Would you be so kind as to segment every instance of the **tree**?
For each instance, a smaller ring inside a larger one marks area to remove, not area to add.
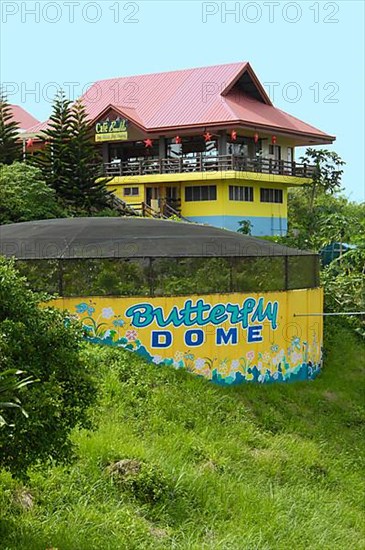
[[[16,162],[9,166],[4,165],[0,167],[0,224],[13,223],[41,219],[46,219],[60,217],[64,216],[64,212],[57,201],[55,192],[46,184],[42,177],[40,170],[25,163]]]
[[[288,199],[288,208],[289,228],[287,237],[280,239],[284,243],[295,247],[318,250],[328,239],[329,232],[325,232],[325,220],[331,215],[335,213],[342,216],[342,211],[348,210],[348,202],[345,198],[337,196],[341,189],[342,167],[345,163],[336,153],[325,150],[318,150],[307,148],[305,156],[300,160],[307,164],[314,164],[315,168],[311,182],[289,192]]]
[[[47,184],[56,192],[58,197],[63,201],[68,197],[68,188],[70,180],[72,176],[72,167],[70,161],[69,145],[71,138],[70,126],[72,114],[71,111],[71,102],[65,96],[64,92],[60,91],[56,96],[53,106],[53,111],[51,115],[46,129],[38,136],[45,144],[43,149],[33,156],[29,158],[30,162],[41,170],[42,175]]]
[[[365,247],[364,244],[348,252],[343,256],[338,258],[330,263],[322,272],[322,283],[325,289],[325,305],[326,311],[341,312],[365,312]],[[346,321],[351,325],[358,334],[365,338],[365,315],[345,316]]]
[[[343,172],[342,167],[345,163],[336,152],[332,152],[325,149],[319,149],[307,148],[304,156],[300,159],[303,164],[314,164],[315,168],[311,182],[308,186],[309,190],[309,211],[312,212],[314,207],[316,197],[318,193],[326,193],[333,194],[341,190],[341,180]]]
[[[85,213],[89,215],[109,207],[110,195],[106,188],[106,179],[101,177],[101,163],[98,158],[96,149],[91,140],[89,124],[84,106],[78,100],[73,106],[61,90],[56,97],[48,126],[39,137],[46,143],[43,150],[30,158],[30,162],[39,167],[47,184],[56,191],[57,195],[64,205],[73,213],[79,214]]]
[[[69,145],[69,151],[72,167],[72,181],[69,188],[70,194],[70,200],[74,205],[90,214],[108,207],[110,202],[110,192],[107,191],[106,184],[108,180],[102,177],[102,164],[95,147],[91,140],[90,131],[90,127],[85,108],[81,102],[77,100],[72,109],[72,116],[70,126],[72,139]]]
[[[64,313],[50,307],[40,306],[40,302],[46,298],[35,294],[27,287],[25,279],[19,276],[12,262],[0,257],[0,362],[4,370],[21,370],[39,380],[39,383],[20,388],[18,393],[23,407],[29,414],[29,420],[18,414],[15,422],[16,409],[8,409],[7,420],[11,426],[6,430],[0,430],[0,466],[8,468],[15,474],[25,475],[27,467],[38,460],[53,458],[57,460],[69,458],[72,454],[71,431],[77,425],[86,426],[88,418],[87,410],[95,397],[95,389],[93,380],[87,366],[80,357],[81,341],[81,328],[77,325]]]
[[[21,146],[18,140],[19,132],[19,123],[14,120],[11,106],[7,101],[6,97],[2,94],[0,94],[0,164],[11,164],[15,161],[20,160],[21,154]]]
[[[238,232],[245,235],[251,235],[252,227],[252,223],[248,220],[243,220],[238,222],[240,227],[237,229],[237,233]]]

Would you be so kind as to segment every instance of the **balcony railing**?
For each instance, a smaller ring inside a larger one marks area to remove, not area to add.
[[[104,164],[104,168],[106,176],[138,176],[156,174],[168,174],[201,172],[218,172],[230,170],[252,172],[309,178],[313,175],[315,168],[314,166],[287,161],[262,158],[249,159],[245,157],[232,155],[204,156],[202,154],[192,158],[182,157],[175,159],[170,158],[160,159],[142,159],[138,161],[114,161]]]

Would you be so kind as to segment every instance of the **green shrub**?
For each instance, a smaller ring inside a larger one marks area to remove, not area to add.
[[[54,309],[40,306],[41,296],[35,294],[27,288],[25,279],[21,278],[11,262],[0,258],[0,362],[3,369],[19,369],[39,380],[39,383],[19,389],[19,395],[22,405],[29,415],[28,419],[21,415],[16,418],[16,422],[10,433],[8,429],[0,431],[0,465],[10,469],[13,473],[25,475],[27,467],[39,459],[64,459],[71,456],[72,446],[69,436],[72,428],[78,425],[87,425],[87,408],[94,400],[95,394],[94,383],[86,365],[80,357],[81,335],[80,327],[66,318],[64,313]],[[17,412],[10,409],[7,416],[8,423],[13,425],[12,416]]]
[[[40,171],[36,168],[23,163],[18,162],[8,166],[4,165],[0,167],[0,224],[13,223],[25,221],[63,217],[64,213],[57,201],[55,193],[44,181]]]

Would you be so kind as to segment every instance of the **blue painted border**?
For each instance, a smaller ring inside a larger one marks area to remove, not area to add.
[[[239,222],[243,220],[247,220],[251,222],[252,226],[252,236],[284,236],[287,232],[287,218],[251,216],[235,216],[223,215],[221,216],[195,216],[187,217],[189,220],[197,223],[208,224],[217,227],[235,231],[239,230]]]

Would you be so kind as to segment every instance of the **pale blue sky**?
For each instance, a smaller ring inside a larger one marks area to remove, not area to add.
[[[249,61],[269,92],[276,106],[337,137],[333,148],[347,161],[344,182],[346,195],[353,200],[365,200],[364,171],[364,1],[319,1],[201,2],[196,0],[171,2],[105,0],[94,3],[86,0],[30,1],[1,0],[1,80],[8,89],[10,102],[21,104],[41,121],[48,117],[56,85],[72,90],[79,96],[87,84],[99,79],[239,61]]]

